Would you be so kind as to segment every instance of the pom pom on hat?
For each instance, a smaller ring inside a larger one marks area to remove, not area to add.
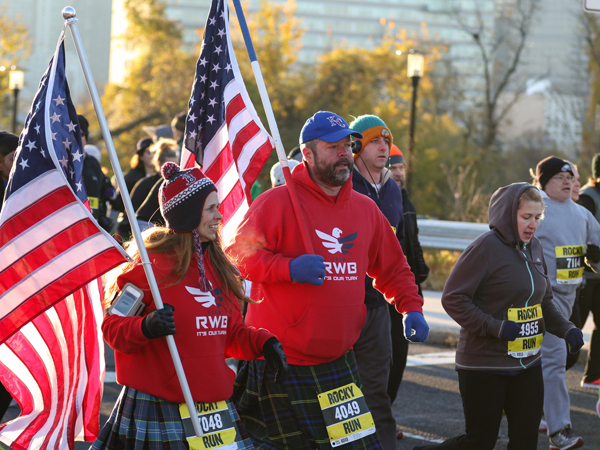
[[[199,226],[205,201],[210,193],[217,190],[213,182],[198,168],[182,170],[177,164],[169,162],[163,165],[160,173],[164,179],[159,191],[159,206],[167,227],[177,232],[191,232]]]
[[[180,172],[180,167],[175,163],[171,162],[167,162],[162,166],[161,170],[161,174],[164,179],[167,180],[171,179],[173,176]]]
[[[361,149],[358,153],[354,155],[355,160],[359,156],[360,152],[370,141],[379,136],[382,136],[389,139],[390,147],[393,143],[393,138],[391,132],[383,120],[376,116],[372,115],[363,115],[354,119],[354,121],[350,123],[349,127],[354,130],[359,132],[362,134],[362,138],[355,138],[362,143]]]

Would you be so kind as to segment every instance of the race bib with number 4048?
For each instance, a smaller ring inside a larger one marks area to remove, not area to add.
[[[226,401],[209,403],[196,403],[196,408],[201,427],[204,435],[200,437],[197,437],[193,428],[189,411],[185,403],[179,405],[179,409],[182,420],[185,435],[191,450],[206,450],[210,449],[229,450],[233,450],[238,448],[236,441],[237,434],[234,422],[229,412],[228,406]]]

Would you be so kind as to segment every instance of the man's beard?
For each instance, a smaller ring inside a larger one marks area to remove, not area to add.
[[[354,162],[352,158],[343,157],[334,163],[324,166],[320,164],[320,160],[315,152],[315,163],[313,169],[314,175],[323,183],[333,186],[341,186],[346,183],[353,169]],[[336,168],[341,165],[347,166],[347,171],[337,171]]]

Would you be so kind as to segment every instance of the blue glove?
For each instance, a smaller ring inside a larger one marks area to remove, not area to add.
[[[419,312],[413,311],[405,314],[403,318],[404,331],[404,335],[406,339],[412,342],[423,342],[427,339],[429,331],[429,327],[427,323],[424,318],[423,314]]]
[[[507,320],[504,324],[501,334],[501,340],[508,341],[514,341],[518,337],[520,332],[521,332],[521,328],[516,322]]]
[[[290,269],[290,276],[293,281],[299,283],[308,283],[319,286],[323,284],[323,279],[325,275],[325,268],[324,259],[321,255],[305,254],[290,261],[289,265]]]
[[[578,328],[574,328],[569,331],[565,337],[565,340],[569,346],[569,353],[574,354],[578,352],[583,347],[584,341],[582,331]]]

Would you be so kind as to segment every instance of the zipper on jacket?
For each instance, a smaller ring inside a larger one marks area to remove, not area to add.
[[[525,262],[528,272],[529,273],[532,287],[532,290],[530,295],[525,304],[525,307],[529,306],[528,305],[529,300],[532,298],[535,291],[535,287],[533,277],[529,267],[527,259]],[[522,363],[522,359],[520,358],[519,357],[519,361],[521,365],[526,370],[526,366]],[[527,257],[527,256],[524,251],[520,252],[523,254],[526,259]],[[524,244],[524,250],[526,250],[526,245],[528,244]]]
[[[528,305],[529,300],[531,299],[534,293],[535,289],[535,287],[533,277],[528,264],[527,260],[525,261],[528,272],[529,273],[532,287],[532,291],[529,297],[526,302],[525,307],[529,306]],[[527,256],[524,252],[520,252],[525,256],[526,259],[527,257]],[[524,244],[524,249],[526,249],[526,245],[528,244]]]

